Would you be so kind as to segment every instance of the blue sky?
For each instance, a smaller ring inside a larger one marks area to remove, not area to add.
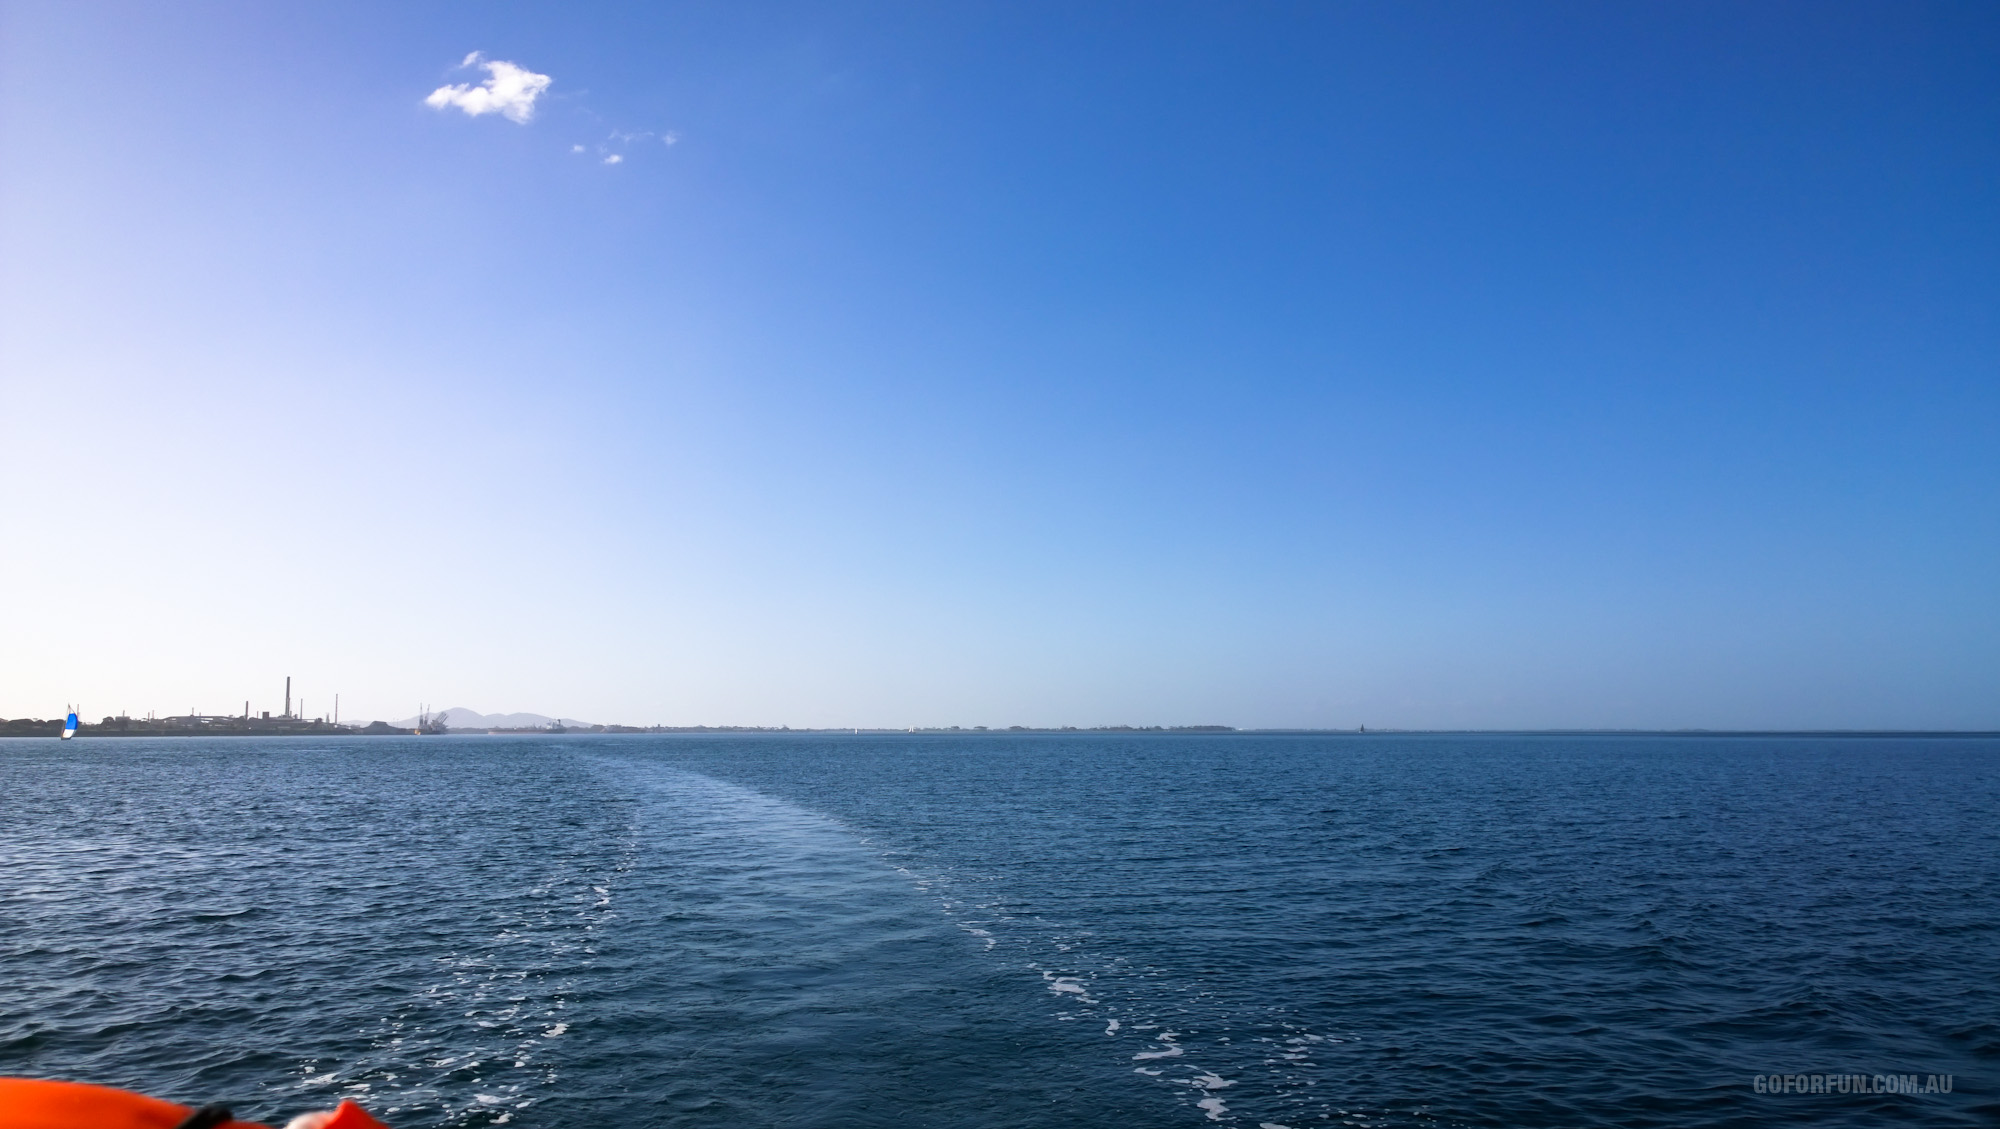
[[[1210,723],[1262,726],[2000,727],[2000,13],[1989,5],[871,4],[308,6],[0,4],[0,571],[0,716],[273,708],[290,673],[313,713],[400,718],[421,702],[633,722],[834,725]],[[514,66],[514,101],[472,94],[499,62]]]

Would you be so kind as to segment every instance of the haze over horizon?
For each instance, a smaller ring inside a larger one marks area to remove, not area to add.
[[[1396,5],[662,5],[597,7],[0,3],[0,591],[0,717],[276,708],[286,674],[318,713],[339,692],[343,718],[403,718],[421,701],[523,704],[611,723],[826,726],[1225,724],[1248,728],[2000,729],[2000,9],[1981,4]]]

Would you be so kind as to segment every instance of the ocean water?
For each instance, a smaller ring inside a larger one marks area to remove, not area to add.
[[[1988,1125],[2000,1123],[2000,742],[1985,739],[973,735],[0,741],[0,1073],[101,1081],[272,1121],[353,1096],[399,1129],[445,1126],[1537,1126]],[[1758,1094],[1755,1079],[1775,1075],[1950,1077],[1949,1093]]]

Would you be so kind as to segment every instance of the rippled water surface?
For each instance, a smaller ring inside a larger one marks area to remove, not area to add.
[[[0,1073],[98,1080],[272,1120],[353,1096],[397,1126],[835,1126],[1990,1125],[2000,1121],[2000,745],[1985,739],[1155,736],[629,737],[0,741]],[[1950,1075],[1950,1094],[1758,1095],[1752,1077],[1775,1074]]]

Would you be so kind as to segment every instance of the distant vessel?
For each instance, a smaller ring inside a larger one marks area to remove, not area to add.
[[[68,714],[64,724],[64,728],[60,738],[64,740],[72,739],[76,734],[79,723],[77,713],[72,709]]]

